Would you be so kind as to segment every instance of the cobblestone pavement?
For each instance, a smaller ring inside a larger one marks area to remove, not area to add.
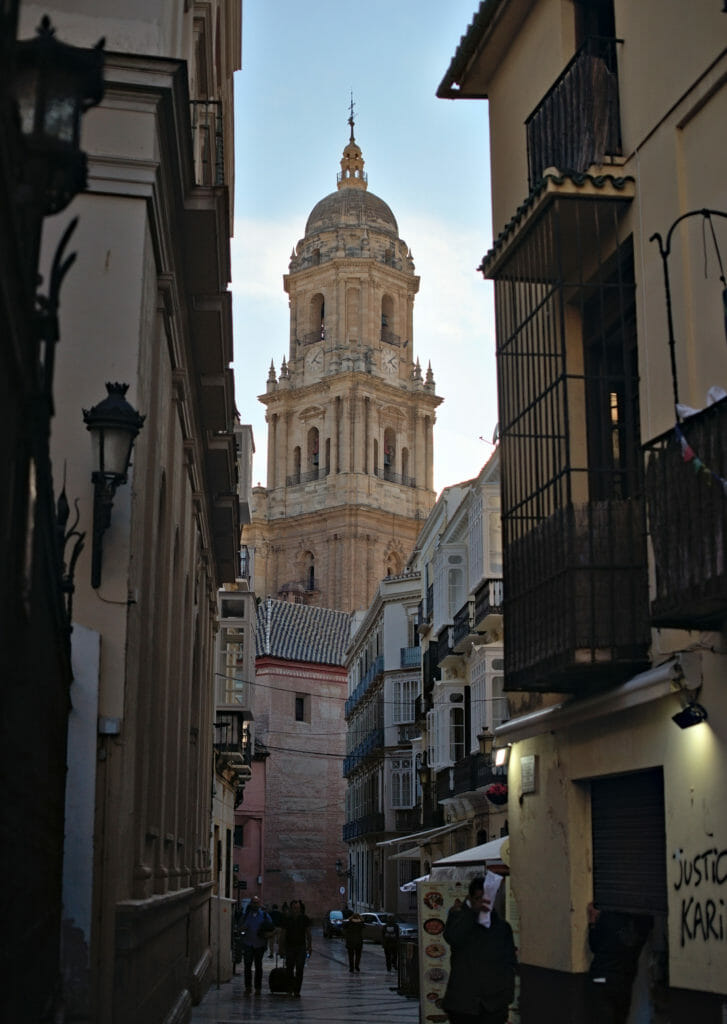
[[[417,1024],[419,1017],[419,1000],[397,994],[397,971],[387,972],[382,947],[365,942],[361,962],[361,973],[349,974],[345,946],[340,939],[324,940],[320,929],[313,929],[313,952],[306,966],[300,998],[270,994],[267,975],[274,961],[265,958],[263,988],[261,995],[245,995],[241,964],[230,982],[210,989],[200,1004],[192,1011],[191,1024],[236,1024],[240,1022],[322,1024]]]

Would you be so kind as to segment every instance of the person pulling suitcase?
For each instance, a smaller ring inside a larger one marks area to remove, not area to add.
[[[303,904],[298,900],[292,900],[290,906],[290,911],[283,919],[281,925],[281,936],[283,944],[290,995],[294,997],[300,997],[303,975],[306,959],[312,952],[311,921],[305,913]]]

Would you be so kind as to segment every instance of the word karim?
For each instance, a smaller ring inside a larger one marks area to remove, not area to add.
[[[704,897],[700,899],[694,896],[685,896],[681,900],[680,929],[680,943],[683,948],[687,942],[701,940],[705,942],[725,940],[725,901],[721,898]],[[674,883],[674,890],[678,891],[692,886],[695,890],[701,886],[723,886],[727,880],[727,849],[710,848],[690,857],[685,857],[682,848],[673,855],[677,865],[677,877]]]
[[[680,920],[680,944],[683,948],[687,941],[694,941],[700,938],[706,942],[713,940],[723,941],[725,937],[724,922],[724,900],[720,899],[716,901],[710,898],[703,901],[695,900],[693,896],[682,900]]]

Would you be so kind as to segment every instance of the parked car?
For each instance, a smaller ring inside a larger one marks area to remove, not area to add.
[[[364,923],[363,932],[364,940],[369,940],[380,944],[382,941],[382,926],[392,920],[396,920],[400,930],[400,937],[405,935],[414,937],[416,934],[416,928],[407,922],[395,918],[395,915],[383,911],[379,912],[363,912],[361,915]]]
[[[408,921],[405,921],[401,919],[397,919],[397,923],[399,928],[399,938],[417,938],[417,926]]]
[[[363,939],[378,943],[382,943],[382,927],[385,922],[394,916],[384,912],[362,912],[361,916],[363,920]]]
[[[330,910],[325,916],[323,924],[323,934],[324,938],[340,937],[342,935],[343,917],[342,911],[338,910]]]

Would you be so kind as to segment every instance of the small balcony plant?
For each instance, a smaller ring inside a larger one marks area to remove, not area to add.
[[[507,785],[503,783],[493,783],[485,790],[485,794],[488,800],[495,805],[501,806],[507,803],[508,795]]]

